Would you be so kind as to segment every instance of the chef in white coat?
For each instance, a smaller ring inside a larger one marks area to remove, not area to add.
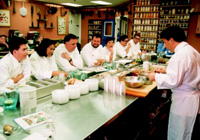
[[[67,73],[63,71],[58,71],[58,68],[56,64],[55,59],[53,55],[54,50],[55,48],[54,41],[46,38],[42,40],[38,47],[36,47],[35,52],[30,56],[30,60],[32,69],[32,73],[36,79],[40,79],[38,80],[45,79],[49,79],[53,77],[58,77],[62,72],[66,78],[67,77]]]
[[[103,52],[104,58],[106,61],[107,62],[111,62],[115,60],[116,54],[116,50],[112,47],[114,47],[114,38],[110,37],[107,37],[105,41],[106,46],[103,48]]]
[[[139,43],[140,39],[140,34],[135,34],[133,38],[134,39],[132,39],[127,43],[129,44],[130,42],[131,46],[131,47],[128,54],[127,53],[128,57],[130,57],[136,59],[137,59],[138,55],[142,54],[141,53],[140,46],[140,41]]]
[[[72,34],[67,34],[64,39],[64,43],[63,43],[58,46],[57,47],[54,52],[54,56],[55,56],[56,63],[60,71],[61,70],[67,72],[78,69],[83,67],[83,61],[80,54],[79,53],[78,48],[77,50],[78,37]]]
[[[27,41],[23,38],[16,37],[12,37],[9,42],[9,50],[11,51],[0,60],[0,86],[7,87],[9,87],[13,85],[14,84],[24,84],[29,80],[31,72],[31,67],[28,56],[27,45],[26,46]]]
[[[200,103],[199,104],[200,94],[200,53],[196,50],[186,42],[184,41],[186,38],[184,32],[180,27],[176,26],[172,26],[164,30],[161,34],[161,38],[163,38],[165,45],[170,51],[175,53],[171,58],[167,67],[166,71],[163,69],[155,70],[162,73],[153,73],[149,74],[149,79],[157,81],[157,89],[171,89],[173,94],[172,95],[172,102],[170,112],[168,130],[168,140],[191,140],[191,137],[193,137],[192,140],[196,139],[200,140],[200,130],[197,131],[199,133],[191,135],[194,132],[196,132],[196,127],[194,129],[195,120],[197,120],[196,123],[199,123],[199,119],[200,119],[198,114],[200,113],[199,109]]]
[[[128,54],[131,47],[131,44],[130,43],[128,44],[127,45],[128,41],[128,36],[127,35],[124,35],[120,36],[120,37],[119,41],[115,43],[114,48],[116,51],[116,59],[124,58],[127,57],[127,53]]]
[[[92,37],[92,38],[91,42],[87,43],[83,48],[81,52],[81,55],[86,66],[90,67],[94,66],[98,66],[104,63],[105,63],[105,59],[104,59],[102,54],[103,48],[101,44],[100,45],[101,41],[101,35],[99,34],[94,34]]]

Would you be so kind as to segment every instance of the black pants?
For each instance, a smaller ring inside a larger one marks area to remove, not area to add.
[[[196,118],[196,119],[193,130],[192,136],[192,140],[200,140],[200,114],[198,114]]]

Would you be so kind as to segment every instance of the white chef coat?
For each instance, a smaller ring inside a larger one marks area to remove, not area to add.
[[[175,49],[175,54],[173,55],[169,61],[168,68],[167,66],[166,74],[157,74],[155,75],[155,79],[157,83],[158,89],[171,89],[173,93],[172,96],[172,102],[170,112],[168,131],[168,140],[191,140],[191,137],[196,117],[197,114],[199,109],[200,87],[200,54],[191,46],[187,43],[185,42],[181,42]]]
[[[139,41],[136,45],[133,40],[132,38],[128,43],[129,44],[130,42],[131,46],[131,49],[130,47],[129,51],[127,55],[128,57],[132,57],[136,59],[137,59],[138,53],[142,52],[141,51],[140,49],[140,45]]]
[[[25,75],[24,76],[21,80],[16,83],[19,84],[25,84],[30,78],[31,71],[31,67],[28,56],[26,56],[28,57],[20,62],[10,53],[9,53],[3,57],[0,61],[0,86],[7,87],[8,87],[14,84],[14,81],[12,79],[16,77],[17,75],[21,74]]]
[[[105,62],[109,62],[111,53],[107,48],[106,46],[104,47],[103,48],[103,52],[102,50],[104,57],[104,59],[107,61]],[[116,51],[113,47],[113,57],[112,61],[115,60],[116,55]]]
[[[55,49],[54,54],[55,60],[58,67],[58,69],[63,71],[68,72],[72,70],[76,70],[78,68],[82,68],[83,66],[83,61],[80,54],[79,53],[78,48],[77,50],[77,46],[73,52],[70,52],[66,49],[65,44],[61,44]],[[76,66],[71,65],[67,59],[63,58],[61,54],[65,52],[67,52],[71,59],[72,59],[73,63]]]
[[[39,56],[37,52],[35,52],[31,55],[30,59],[32,71],[32,73],[36,78],[40,80],[41,79],[51,78],[52,77],[52,73],[53,71],[57,71],[58,70],[55,60],[54,56],[48,57],[43,56]]]
[[[121,42],[117,42],[113,45],[115,46],[113,47],[116,51],[116,59],[123,58],[125,58],[127,55],[126,50],[127,46],[123,47],[120,43]]]
[[[89,67],[94,66],[94,63],[97,62],[97,59],[104,59],[104,55],[102,53],[103,49],[102,45],[100,45],[96,48],[93,47],[91,43],[92,42],[90,42],[86,44],[83,48],[81,52],[81,55],[85,64]]]

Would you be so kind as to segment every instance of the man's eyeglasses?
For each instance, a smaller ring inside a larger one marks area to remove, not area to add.
[[[136,38],[134,39],[140,40],[140,38]]]

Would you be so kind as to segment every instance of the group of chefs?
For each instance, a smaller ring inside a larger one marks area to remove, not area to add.
[[[99,66],[107,62],[111,62],[118,58],[137,58],[141,53],[139,42],[140,38],[140,34],[135,34],[133,38],[129,42],[128,36],[124,35],[120,37],[119,41],[114,44],[114,38],[109,37],[105,40],[106,46],[102,48],[101,41],[101,36],[98,34],[94,34],[91,41],[83,47],[80,53],[77,48],[78,39],[74,34],[69,34],[64,37],[64,42],[55,48],[54,41],[46,38],[42,40],[38,47],[36,47],[35,51],[29,58],[28,56],[26,40],[22,38],[16,37],[10,38],[9,47],[10,52],[0,60],[0,86],[9,86],[15,84],[25,84],[29,79],[31,74],[37,79],[43,79],[59,76],[62,72],[66,78],[68,72],[86,66],[90,67],[95,66]],[[157,69],[155,73],[151,73],[148,75],[150,80],[157,82],[157,89],[172,89],[172,101],[169,120],[168,131],[168,140],[200,140],[200,73],[200,56],[199,52],[186,42],[185,43],[186,37],[184,32],[179,26],[170,26],[161,33],[165,46],[170,52],[174,52],[174,55],[170,58],[167,69]]]

